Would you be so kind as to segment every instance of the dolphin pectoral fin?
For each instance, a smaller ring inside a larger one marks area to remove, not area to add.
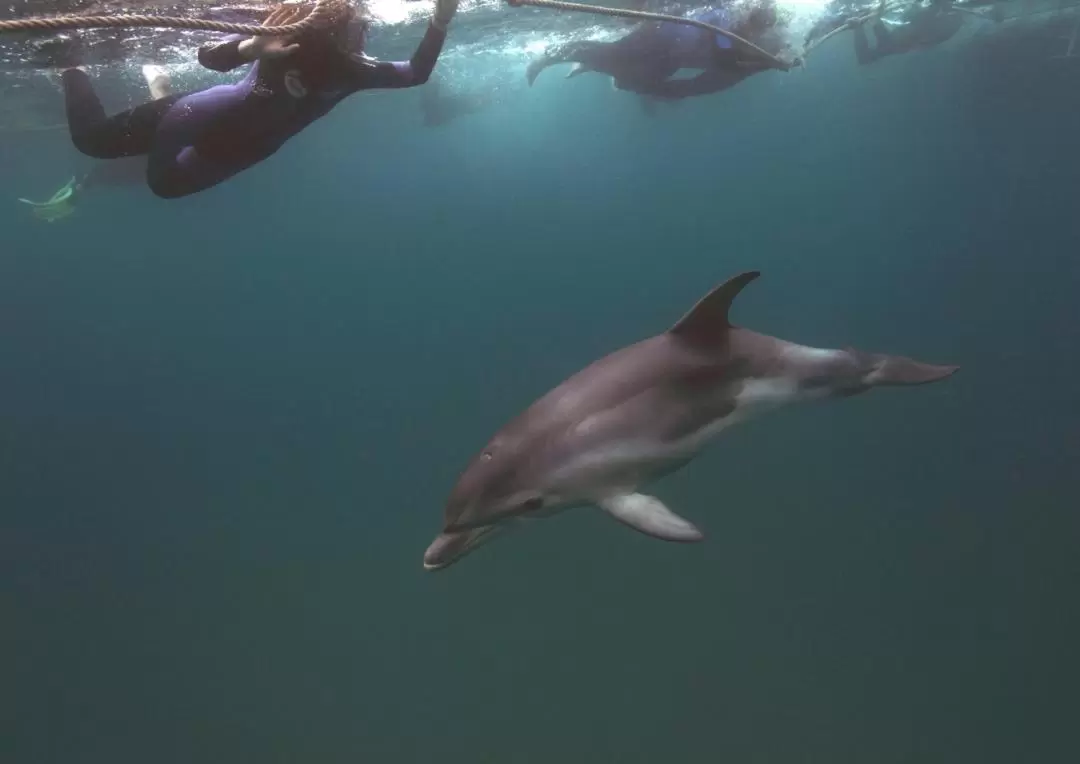
[[[682,542],[694,542],[702,540],[705,536],[693,524],[677,515],[655,497],[638,493],[611,495],[596,503],[615,519],[642,533],[665,541]]]

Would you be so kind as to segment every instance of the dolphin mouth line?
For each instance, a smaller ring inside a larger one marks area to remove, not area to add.
[[[502,516],[462,523],[456,523],[444,526],[442,530],[443,534],[457,534],[488,527],[493,527],[501,518]]]
[[[468,521],[451,523],[443,526],[443,533],[461,533],[482,528],[492,528],[496,525],[506,520],[534,513],[537,509],[526,504],[522,504],[506,510],[496,513],[485,518]]]
[[[462,559],[468,553],[475,548],[494,532],[498,528],[494,525],[489,525],[481,528],[481,532],[475,536],[463,547],[455,554],[446,561],[435,563],[423,562],[423,569],[426,571],[436,571],[444,569],[452,565]],[[453,532],[443,531],[444,535]]]

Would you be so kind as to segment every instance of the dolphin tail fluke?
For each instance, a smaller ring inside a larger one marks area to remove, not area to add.
[[[597,502],[600,507],[617,520],[642,533],[661,540],[686,543],[701,541],[705,535],[691,523],[673,512],[658,499],[644,494],[631,493],[609,496]]]
[[[919,362],[906,357],[877,354],[862,354],[852,350],[869,368],[864,381],[869,386],[879,386],[883,385],[896,386],[918,385],[932,383],[949,377],[960,368],[955,365],[935,365]]]

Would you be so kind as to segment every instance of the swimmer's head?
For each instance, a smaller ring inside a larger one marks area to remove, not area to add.
[[[328,36],[342,49],[352,53],[362,53],[365,47],[369,22],[362,2],[355,3],[348,0],[329,0],[326,4],[327,13],[322,16],[316,28],[302,34],[299,39],[301,43],[305,37],[314,36],[323,37]],[[303,10],[305,15],[315,8],[316,3],[312,0],[301,0],[301,2],[289,2],[282,5]]]
[[[777,25],[778,21],[777,6],[770,0],[765,0],[752,3],[743,9],[741,16],[734,25],[734,31],[742,36],[752,39],[759,37],[767,31]]]

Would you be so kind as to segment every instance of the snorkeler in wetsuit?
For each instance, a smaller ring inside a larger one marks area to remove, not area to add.
[[[204,67],[223,72],[254,62],[246,77],[237,84],[217,86],[188,94],[168,95],[108,118],[86,74],[78,69],[67,69],[62,76],[70,135],[78,151],[101,160],[147,154],[146,181],[155,195],[166,198],[180,197],[208,189],[274,154],[285,142],[353,93],[368,89],[413,87],[428,81],[444,44],[447,27],[457,10],[458,0],[438,0],[425,34],[411,60],[403,62],[380,61],[363,55],[367,25],[345,1],[336,5],[329,23],[290,38],[231,35],[218,44],[201,48],[197,57]],[[309,2],[280,6],[263,21],[264,26],[290,25],[307,15],[313,5]]]
[[[953,37],[964,24],[964,15],[952,9],[950,0],[931,0],[930,5],[925,8],[915,2],[906,12],[902,23],[890,29],[880,17],[875,19],[872,26],[877,45],[871,47],[862,24],[856,21],[850,24],[854,37],[854,49],[857,62],[861,65],[868,65],[889,56],[932,47],[942,43]]]
[[[771,67],[770,63],[741,51],[728,37],[697,27],[669,22],[649,22],[640,25],[627,35],[613,42],[579,41],[560,46],[529,65],[526,74],[530,86],[543,69],[559,63],[575,63],[567,78],[587,72],[600,72],[612,77],[615,88],[659,99],[678,99],[717,92],[731,87],[751,75]],[[765,40],[766,33],[776,25],[775,8],[770,0],[753,8],[742,18],[725,9],[708,9],[691,13],[687,17],[725,29],[760,46],[771,53],[779,48],[775,40]],[[681,69],[697,69],[702,71],[693,78],[672,78]]]

